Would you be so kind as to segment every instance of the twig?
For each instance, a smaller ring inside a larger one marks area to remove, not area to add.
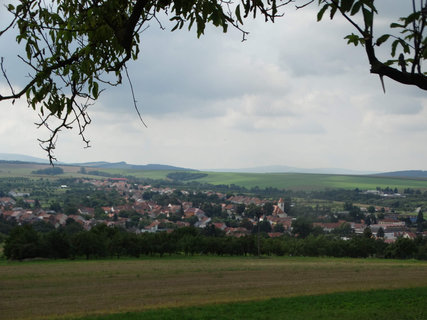
[[[127,78],[129,82],[132,96],[133,100],[134,107],[138,115],[140,120],[145,127],[148,128],[148,127],[144,121],[143,120],[137,105],[137,102],[135,96],[133,87],[132,82],[128,73],[128,70],[126,64],[124,64],[124,67]]]

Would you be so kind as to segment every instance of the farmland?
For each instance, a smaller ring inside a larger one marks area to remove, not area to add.
[[[219,172],[202,172],[208,175],[206,177],[194,180],[201,183],[206,183],[216,185],[229,185],[233,184],[241,187],[250,188],[258,187],[263,188],[271,187],[281,189],[301,190],[305,191],[329,189],[353,189],[357,188],[366,190],[378,187],[384,188],[393,186],[399,189],[412,188],[414,189],[427,190],[427,180],[421,179],[390,178],[386,177],[370,176],[344,175],[322,174],[286,173],[241,173]],[[110,169],[102,170],[106,172],[116,174],[133,176],[138,178],[161,179],[166,179],[170,171],[138,171]]]
[[[257,186],[261,188],[271,187],[282,189],[311,190],[328,189],[353,189],[357,188],[362,189],[374,189],[378,186],[382,187],[395,186],[399,189],[402,188],[408,188],[427,189],[427,180],[418,180],[402,179],[367,176],[316,174],[288,173],[269,173],[261,174],[239,173],[209,173],[207,177],[201,179],[198,181],[214,184],[235,184],[249,188]]]
[[[402,319],[425,319],[427,315],[427,307],[425,303],[427,296],[427,287],[420,288],[385,290],[376,290],[364,292],[345,292],[322,295],[301,296],[282,298],[272,298],[267,300],[197,306],[158,309],[135,312],[120,313],[105,315],[79,317],[74,320],[140,320],[171,319],[175,320],[206,319],[217,319],[230,320],[241,319],[250,320],[267,319],[276,320],[280,319],[287,320],[299,320],[314,319],[337,320],[372,319],[379,320]]]
[[[330,189],[353,189],[357,188],[363,190],[391,187],[401,190],[408,188],[417,189],[423,191],[427,191],[427,179],[393,178],[389,177],[350,175],[318,174],[288,173],[239,173],[217,172],[201,172],[206,174],[206,176],[195,180],[196,182],[217,185],[232,185],[232,184],[250,189],[255,187],[266,188],[270,187],[280,189],[297,190],[308,191]],[[0,177],[23,177],[35,179],[46,178],[46,175],[38,175],[33,173],[33,171],[48,167],[47,165],[24,163],[14,163],[0,162]],[[102,174],[110,175],[129,176],[142,179],[167,179],[167,175],[174,171],[160,170],[155,170],[151,171],[145,170],[105,169],[87,168],[87,171],[95,170]],[[59,166],[64,170],[64,174],[48,177],[49,179],[86,177],[95,178],[97,177],[89,174],[82,174],[78,166]]]
[[[262,259],[250,257],[205,257],[195,256],[120,260],[78,261],[45,261],[20,263],[12,262],[3,262],[0,266],[0,310],[2,310],[2,319],[18,319],[60,316],[82,316],[90,314],[107,314],[121,312],[146,310],[156,308],[193,306],[234,302],[262,300],[272,298],[301,296],[342,292],[421,287],[427,287],[427,262],[365,259],[352,259],[269,257]]]

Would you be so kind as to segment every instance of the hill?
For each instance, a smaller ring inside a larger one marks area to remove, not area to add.
[[[140,165],[129,164],[125,162],[117,162],[115,163],[105,162],[102,161],[100,162],[76,163],[72,165],[84,167],[92,167],[102,169],[117,169],[130,170],[153,171],[159,170],[161,171],[165,170],[170,171],[198,171],[194,169],[185,168],[167,165],[158,164],[154,164]]]
[[[404,170],[406,171],[402,171],[388,172],[375,174],[376,176],[391,177],[411,178],[427,178],[427,171],[417,170]]]
[[[19,154],[4,153],[0,153],[0,160],[9,161],[31,162],[34,163],[43,163],[47,164],[50,162],[46,159],[43,159],[35,157]]]
[[[370,171],[362,171],[346,169],[336,168],[302,168],[294,167],[279,165],[272,165],[270,166],[262,166],[247,168],[223,169],[215,169],[205,170],[203,171],[220,172],[248,173],[295,173],[318,174],[330,174],[353,175],[364,175],[377,173]]]

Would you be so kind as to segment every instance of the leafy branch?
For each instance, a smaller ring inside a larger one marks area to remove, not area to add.
[[[322,20],[325,12],[329,10],[331,19],[333,19],[337,11],[357,30],[357,34],[353,33],[345,37],[348,44],[360,45],[364,46],[371,68],[370,72],[379,75],[382,82],[382,77],[386,76],[394,80],[403,84],[414,85],[424,90],[427,90],[427,79],[426,74],[422,72],[422,63],[427,57],[427,39],[425,33],[425,28],[427,13],[427,1],[423,4],[422,0],[417,8],[414,0],[412,0],[412,6],[413,12],[406,17],[401,17],[398,22],[391,23],[390,28],[395,29],[399,29],[404,38],[389,34],[380,35],[374,42],[374,17],[378,13],[373,0],[319,0],[318,3],[321,8],[318,13],[317,17],[318,21]],[[401,52],[398,59],[392,59],[382,62],[377,59],[375,52],[375,46],[379,46],[393,38],[395,39],[391,44],[391,57],[395,57],[399,46],[402,52]],[[359,25],[354,18],[354,17],[361,12],[363,17],[363,25]],[[406,65],[410,65],[410,71],[407,72]],[[390,67],[394,65],[400,66],[400,70],[395,67]],[[411,53],[413,57],[408,57]]]

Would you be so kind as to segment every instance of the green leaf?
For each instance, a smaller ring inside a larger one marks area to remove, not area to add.
[[[352,16],[356,14],[358,12],[359,12],[360,9],[362,5],[363,4],[359,1],[360,2],[357,2],[354,4],[350,14]]]
[[[360,37],[352,33],[352,34],[346,36],[344,39],[348,39],[347,44],[351,44],[352,42],[356,47],[361,41]]]
[[[404,51],[404,53],[410,53],[410,48],[408,44],[403,40],[399,40],[399,42],[401,45]]]
[[[419,10],[418,12],[415,12],[411,14],[407,17],[404,19],[402,20],[404,20],[406,25],[407,25],[411,23],[412,23],[418,19],[419,19],[420,14]]]
[[[326,10],[328,9],[329,5],[330,4],[325,4],[320,10],[317,15],[317,21],[321,21],[322,18]]]
[[[378,12],[375,7],[374,4],[374,0],[362,0],[364,5],[370,9],[375,13],[379,13]]]
[[[365,26],[371,28],[373,23],[373,13],[367,9],[365,8],[362,9],[362,10],[364,18]]]
[[[244,24],[243,23],[241,16],[240,9],[240,5],[237,5],[235,12],[237,20],[238,20],[240,24]]]
[[[403,25],[396,23],[391,23],[390,26],[390,28],[404,28],[404,25]]]
[[[354,0],[342,0],[341,7],[341,9],[345,12],[351,11],[350,10],[353,5],[354,1]]]
[[[99,87],[97,82],[93,82],[93,84],[92,93],[95,99],[97,99],[99,95]]]
[[[393,41],[392,45],[392,49],[391,53],[392,57],[394,57],[396,53],[396,49],[398,44],[399,44],[399,40],[394,40],[396,41]]]
[[[390,34],[385,34],[383,35],[377,39],[376,44],[378,46],[379,46],[383,43],[387,41],[390,36]]]
[[[330,19],[332,20],[336,12],[338,7],[336,6],[332,6],[330,14]]]

